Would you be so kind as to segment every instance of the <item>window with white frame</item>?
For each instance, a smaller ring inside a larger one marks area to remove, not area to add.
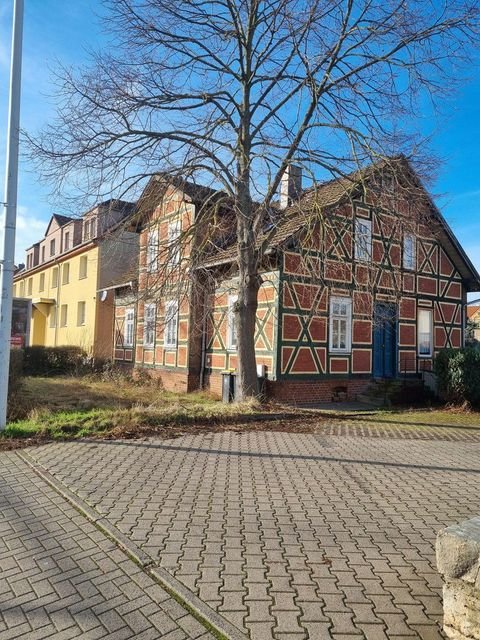
[[[61,305],[60,312],[60,323],[61,327],[63,327],[67,326],[68,312],[68,306],[66,305]]]
[[[58,278],[59,272],[57,267],[55,267],[52,271],[52,288],[57,288],[58,284]]]
[[[164,346],[170,348],[174,348],[177,344],[178,322],[178,301],[167,301],[165,305],[165,318],[164,341]]]
[[[94,235],[94,219],[89,219],[84,222],[84,241],[90,240]]]
[[[124,337],[124,347],[132,347],[134,343],[134,333],[135,313],[133,308],[127,308],[125,312]]]
[[[372,224],[371,220],[357,217],[355,221],[355,258],[360,261],[365,261],[367,262],[371,260],[372,246]]]
[[[57,323],[57,310],[56,306],[52,306],[49,313],[49,324],[50,328],[55,328]]]
[[[152,272],[156,271],[158,266],[158,230],[153,230],[148,233],[147,244],[147,271]]]
[[[156,311],[156,307],[155,303],[145,304],[144,311],[144,322],[143,345],[145,347],[153,347],[155,340],[155,327]]]
[[[81,256],[79,262],[79,279],[83,279],[87,277],[88,261],[88,257],[86,256]]]
[[[168,228],[168,232],[169,260],[170,264],[175,265],[179,263],[180,259],[180,244],[179,240],[181,233],[181,224],[179,220],[169,223]]]
[[[85,325],[86,319],[86,302],[84,301],[79,301],[77,304],[77,326],[81,326]]]
[[[70,268],[69,263],[65,263],[63,266],[62,275],[62,284],[65,285],[69,283],[69,276]]]
[[[39,291],[42,292],[45,290],[45,273],[41,273],[39,277]]]
[[[403,244],[403,265],[404,269],[413,270],[415,269],[416,256],[416,252],[415,237],[412,233],[408,233],[404,235]]]
[[[431,309],[418,309],[417,314],[417,336],[418,352],[419,356],[429,357],[433,355],[433,315]]]
[[[227,337],[227,345],[228,349],[233,350],[237,349],[238,337],[238,333],[236,317],[234,308],[236,303],[238,299],[238,295],[230,295],[228,299],[228,314]]]
[[[329,339],[329,348],[331,352],[348,353],[351,349],[352,306],[351,298],[334,296],[330,299],[330,316]]]

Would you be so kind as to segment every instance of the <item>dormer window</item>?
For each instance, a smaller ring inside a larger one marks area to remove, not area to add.
[[[70,247],[70,236],[69,232],[66,232],[64,238],[64,251],[68,251]]]
[[[91,239],[96,236],[95,235],[95,219],[89,219],[84,222],[84,241],[86,241]]]
[[[55,254],[55,239],[52,239],[50,242],[50,256],[54,256]]]

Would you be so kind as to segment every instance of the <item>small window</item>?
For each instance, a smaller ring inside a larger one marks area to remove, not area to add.
[[[153,347],[155,342],[155,327],[156,305],[152,303],[150,304],[146,304],[144,308],[144,332],[143,347]]]
[[[179,240],[181,232],[181,225],[180,220],[176,220],[178,221],[173,222],[168,225],[168,232],[169,260],[170,264],[175,265],[179,263],[180,259],[180,242]]]
[[[33,291],[33,278],[29,278],[28,281],[28,295],[31,296]]]
[[[431,357],[433,354],[433,332],[432,311],[429,309],[418,309],[417,320],[418,356]]]
[[[42,292],[44,291],[45,287],[45,274],[43,273],[41,273],[39,277],[39,291]]]
[[[87,277],[88,261],[88,257],[86,256],[82,256],[80,257],[79,268],[79,279],[83,279]]]
[[[128,308],[125,312],[124,337],[124,347],[132,347],[134,343],[134,330],[135,314],[133,308]]]
[[[13,286],[13,297],[16,297],[16,292],[17,288],[15,283]]]
[[[332,297],[330,301],[330,326],[329,347],[331,352],[347,353],[351,351],[351,336],[352,314],[352,308],[351,299],[346,297]]]
[[[178,301],[167,301],[165,307],[165,321],[164,342],[164,346],[170,348],[176,347],[177,343],[178,315]]]
[[[57,310],[56,306],[52,306],[49,313],[49,324],[50,328],[54,328],[56,327],[57,319]]]
[[[405,234],[403,242],[403,263],[404,269],[413,270],[415,269],[416,256],[415,235],[408,233],[410,234]]]
[[[394,190],[395,184],[394,175],[389,171],[383,171],[381,181],[383,190],[387,192],[392,193]]]
[[[25,281],[22,281],[20,284],[20,297],[25,297]]]
[[[58,268],[54,268],[52,271],[52,288],[56,288],[58,285]]]
[[[55,254],[55,239],[52,239],[50,242],[50,256],[54,256]]]
[[[91,231],[90,220],[88,220],[84,222],[84,239],[85,241],[90,239],[91,235]]]
[[[158,267],[158,231],[156,230],[148,233],[147,246],[147,271],[152,272],[156,271]]]
[[[79,301],[77,305],[77,326],[81,326],[85,325],[86,317],[86,302],[84,301]]]
[[[227,348],[231,350],[236,350],[237,348],[238,335],[237,326],[236,316],[234,310],[234,306],[238,299],[238,295],[230,295],[228,299],[228,307],[227,344]]]
[[[63,327],[67,326],[68,312],[68,306],[66,305],[61,305],[60,314],[60,325]]]
[[[45,262],[45,246],[42,246],[41,253],[41,259],[42,263]]]
[[[360,218],[356,218],[355,225],[355,258],[360,261],[365,261],[367,262],[371,260],[372,238],[372,224],[370,220]]]
[[[62,284],[65,285],[69,283],[69,263],[65,263],[63,266],[62,275]]]
[[[70,236],[69,232],[66,232],[64,238],[64,251],[68,251],[70,247]]]

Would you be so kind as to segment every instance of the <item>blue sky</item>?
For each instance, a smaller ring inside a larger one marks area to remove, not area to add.
[[[85,61],[87,51],[104,43],[98,16],[100,2],[93,0],[77,0],[70,2],[55,0],[25,0],[24,51],[21,123],[24,129],[35,131],[45,123],[53,112],[53,87],[51,73],[57,59],[68,65],[76,65]],[[480,68],[473,68],[470,80],[444,107],[445,114],[441,121],[432,123],[430,115],[425,114],[425,130],[435,130],[433,141],[434,151],[445,160],[438,172],[438,179],[432,190],[437,195],[436,200],[460,241],[476,266],[480,270],[480,217],[477,203],[480,198],[480,185],[478,151],[478,140],[480,136]],[[25,248],[41,237],[52,212],[71,213],[50,201],[48,185],[41,184],[35,174],[30,171],[27,163],[23,162],[20,170],[19,191],[19,211],[16,254],[18,262],[23,260]],[[0,184],[2,196],[4,187],[5,147],[12,10],[13,0],[5,0],[0,5]]]

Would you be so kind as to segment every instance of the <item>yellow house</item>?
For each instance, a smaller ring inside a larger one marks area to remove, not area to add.
[[[32,303],[29,344],[47,346],[79,346],[94,357],[107,358],[112,356],[114,316],[112,286],[133,278],[138,257],[138,235],[128,229],[126,222],[133,209],[133,204],[122,201],[108,201],[98,205],[77,219],[55,214],[51,218],[44,237],[27,250],[26,265],[14,275],[14,297],[31,299]]]
[[[467,305],[467,318],[469,322],[467,326],[467,334],[470,339],[475,341],[480,342],[480,300],[477,299],[471,302]]]

